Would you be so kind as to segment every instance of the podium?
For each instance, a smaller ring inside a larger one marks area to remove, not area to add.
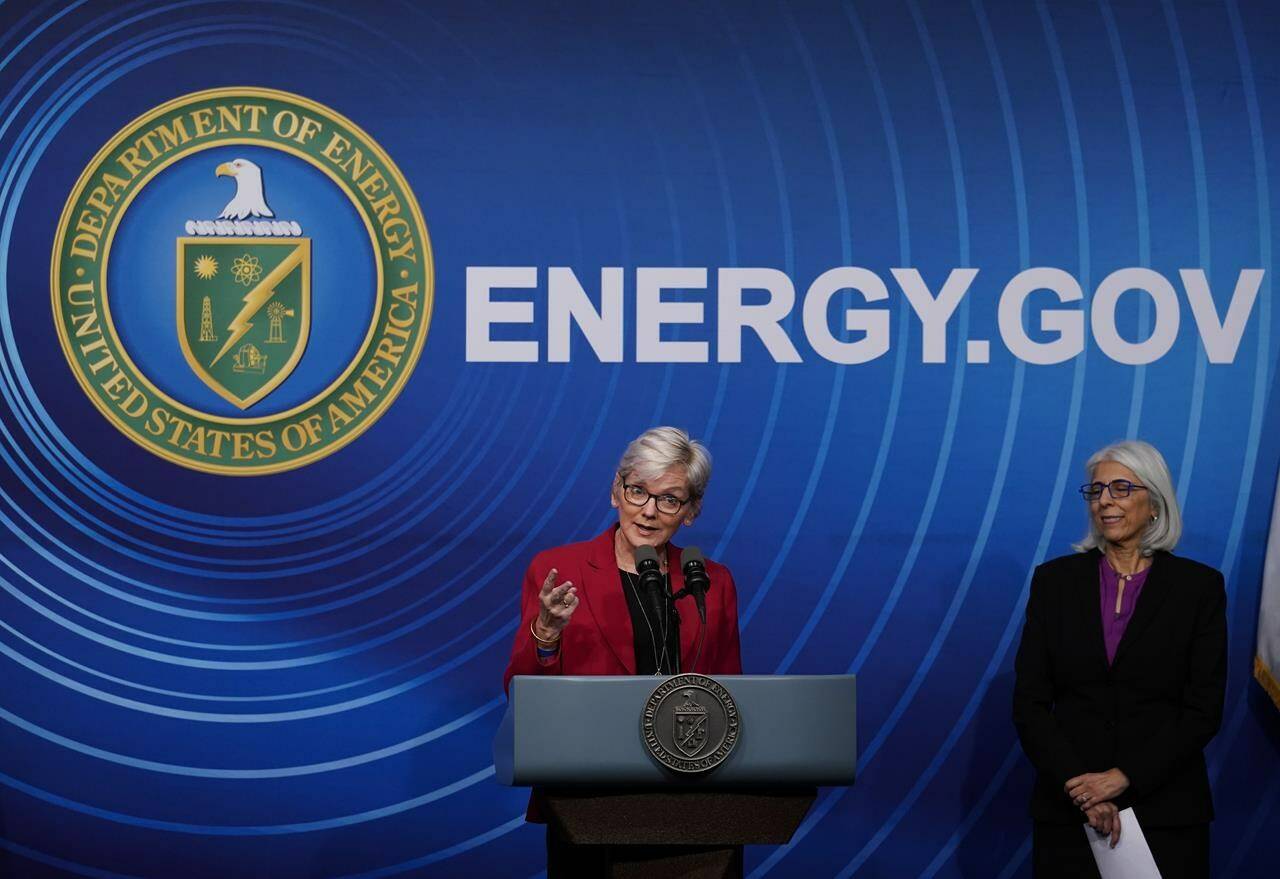
[[[508,707],[494,742],[495,775],[502,784],[534,787],[532,808],[548,821],[549,879],[571,874],[568,866],[556,864],[557,852],[574,852],[573,872],[582,876],[584,857],[595,875],[614,877],[740,877],[743,845],[788,843],[816,796],[818,786],[852,785],[856,773],[855,681],[853,676],[724,676],[678,675],[671,677],[515,676],[510,683]]]

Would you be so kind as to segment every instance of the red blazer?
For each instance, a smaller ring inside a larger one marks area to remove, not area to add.
[[[618,573],[614,549],[615,525],[590,541],[561,546],[541,552],[532,561],[523,578],[520,621],[503,681],[506,690],[513,675],[634,675],[636,670],[633,627]],[[683,598],[676,604],[680,615],[681,671],[716,675],[741,674],[736,587],[728,568],[708,559],[707,568],[711,586],[706,596],[707,628],[702,654],[693,669],[700,625],[693,598]],[[547,665],[538,663],[529,626],[539,612],[541,586],[551,568],[558,570],[558,583],[574,583],[581,603],[563,632],[558,661]],[[684,588],[680,548],[669,544],[668,559],[673,594]]]

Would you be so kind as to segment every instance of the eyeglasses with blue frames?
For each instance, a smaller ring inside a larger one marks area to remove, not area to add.
[[[652,497],[658,511],[668,515],[677,515],[688,502],[689,498],[682,499],[670,494],[654,495],[639,485],[623,483],[623,496],[626,501],[635,507],[644,507]]]
[[[1104,489],[1109,493],[1112,499],[1126,498],[1134,491],[1147,490],[1146,487],[1125,479],[1115,479],[1108,483],[1099,482],[1087,483],[1079,487],[1078,491],[1085,500],[1090,502],[1100,499]]]

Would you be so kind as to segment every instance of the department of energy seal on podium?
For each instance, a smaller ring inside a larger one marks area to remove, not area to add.
[[[645,704],[641,719],[642,737],[651,756],[664,766],[677,772],[699,773],[711,770],[722,764],[736,745],[740,729],[740,720],[736,705],[728,691],[712,678],[696,674],[681,674],[667,678],[657,686]]]
[[[118,132],[89,163],[67,200],[55,239],[51,275],[54,318],[64,352],[81,386],[99,411],[130,439],[165,459],[200,471],[236,475],[272,473],[303,466],[345,446],[374,424],[402,390],[418,361],[430,322],[434,284],[431,246],[421,211],[403,176],[380,146],[350,120],[305,98],[272,89],[221,88],[187,95],[148,111]]]

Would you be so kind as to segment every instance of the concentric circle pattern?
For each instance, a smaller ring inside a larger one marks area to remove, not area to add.
[[[747,851],[750,876],[1028,877],[1030,769],[1009,722],[1013,663],[1031,570],[1078,539],[1085,522],[1073,491],[1088,453],[1119,437],[1147,438],[1167,455],[1188,525],[1179,551],[1227,575],[1231,637],[1226,719],[1208,754],[1215,795],[1214,875],[1266,876],[1280,857],[1280,718],[1250,680],[1263,554],[1280,457],[1271,249],[1280,80],[1273,73],[1280,18],[1270,2],[908,2],[573,4],[151,0],[0,4],[0,791],[0,873],[7,876],[175,877],[538,876],[543,834],[523,822],[526,792],[496,784],[491,754],[521,572],[536,550],[592,536],[611,522],[606,486],[625,441],[654,423],[680,424],[712,447],[716,470],[700,519],[679,536],[731,567],[739,586],[744,663],[748,672],[858,674],[860,771],[855,787],[824,792],[789,846]],[[233,478],[177,467],[131,442],[99,415],[66,365],[49,305],[49,259],[62,206],[88,162],[129,121],[183,94],[238,86],[298,94],[355,122],[399,167],[430,228],[435,294],[430,333],[412,377],[374,426],[334,454],[288,472]],[[603,356],[592,331],[570,330],[568,360],[554,355],[548,284],[567,267],[597,308],[616,268],[623,282],[622,356]],[[477,355],[467,339],[479,307],[468,269],[525,266],[535,286],[491,295],[531,305],[532,317],[486,327],[493,343],[537,345],[527,363]],[[1159,333],[1168,306],[1138,292],[1120,296],[1110,339],[1102,281],[1120,269],[1150,269],[1173,285],[1179,318],[1168,349],[1132,364],[1116,352]],[[660,343],[704,355],[642,357],[641,277],[652,268],[678,273]],[[822,353],[803,305],[816,278],[841,266],[867,270],[830,297],[825,351],[881,349],[844,366]],[[1071,302],[1039,289],[1007,316],[1006,284],[1030,269],[1052,269],[1080,290]],[[746,290],[738,313],[724,291],[727,268],[768,269],[774,293]],[[773,330],[738,330],[728,318],[777,303],[788,285],[795,305],[772,314]],[[1062,324],[1078,318],[1080,345],[1050,362],[1035,362]],[[1258,268],[1263,278],[1236,331],[1226,315]],[[1207,283],[1212,315],[1196,309],[1195,272]],[[1005,320],[1021,321],[1029,348],[1010,343]]]

